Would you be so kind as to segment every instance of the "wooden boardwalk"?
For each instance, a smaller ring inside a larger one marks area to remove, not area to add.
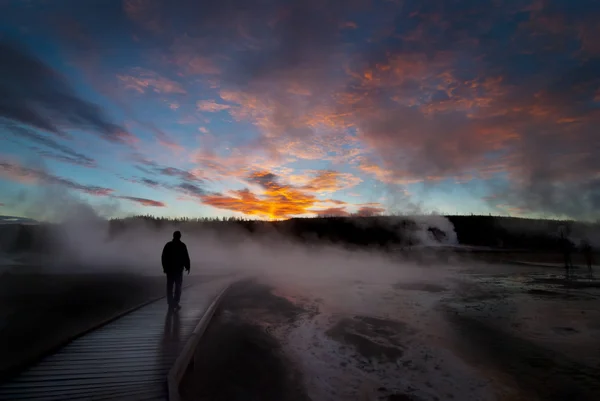
[[[56,353],[45,358],[25,372],[0,386],[0,400],[162,400],[167,400],[166,380],[168,372],[197,324],[214,298],[227,283],[227,279],[216,279],[184,289],[181,301],[182,309],[175,313],[168,313],[165,299],[158,300],[115,321],[75,340]]]

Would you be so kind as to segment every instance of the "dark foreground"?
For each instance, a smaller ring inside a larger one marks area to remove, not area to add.
[[[72,273],[55,274],[41,273],[21,273],[17,274],[5,271],[0,276],[0,382],[13,375],[64,343],[69,339],[131,308],[165,295],[165,279],[161,276],[144,276],[135,274],[117,273],[80,274]],[[203,278],[189,276],[185,278],[184,284],[190,284]]]
[[[391,401],[470,400],[597,401],[600,397],[600,296],[598,282],[579,278],[574,286],[544,269],[487,265],[460,269],[451,273],[454,279],[429,281],[410,279],[389,283],[372,280],[308,280],[283,278],[237,283],[226,299],[197,351],[195,368],[189,371],[182,384],[184,400],[382,400]]]

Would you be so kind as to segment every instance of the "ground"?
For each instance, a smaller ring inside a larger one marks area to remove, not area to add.
[[[561,278],[562,270],[535,267],[470,263],[453,267],[448,279],[428,279],[439,266],[423,266],[422,280],[409,275],[403,280],[388,282],[373,277],[357,280],[352,277],[316,280],[271,276],[237,284],[226,299],[197,351],[196,363],[184,378],[181,389],[185,400],[310,400],[319,401],[358,400],[417,401],[450,400],[549,400],[600,400],[600,282],[586,279],[583,271],[575,282],[567,283]]]

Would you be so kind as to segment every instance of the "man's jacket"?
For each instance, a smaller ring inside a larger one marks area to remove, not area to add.
[[[181,273],[185,267],[188,271],[190,268],[190,260],[186,245],[179,240],[174,239],[166,244],[162,253],[162,261],[163,271],[168,274],[171,273]]]

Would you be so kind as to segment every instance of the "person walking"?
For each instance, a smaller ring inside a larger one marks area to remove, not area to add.
[[[586,263],[588,270],[588,276],[590,279],[593,278],[593,272],[592,268],[593,262],[593,250],[591,245],[588,240],[584,240],[582,244],[582,250]]]
[[[571,278],[571,273],[573,269],[572,257],[571,257],[573,249],[573,243],[565,236],[563,232],[561,232],[561,244],[563,251],[564,259],[565,273],[565,277],[567,280]]]
[[[173,239],[164,246],[161,259],[163,270],[167,277],[167,301],[170,309],[176,311],[181,308],[179,304],[181,295],[182,278],[184,269],[190,272],[190,259],[186,245],[181,240],[181,232],[176,230],[173,234]]]

